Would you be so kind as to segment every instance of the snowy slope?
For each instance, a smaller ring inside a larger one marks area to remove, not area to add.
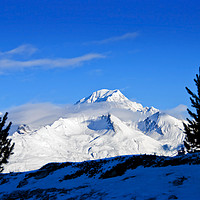
[[[166,144],[166,148],[175,148],[179,146],[182,142],[184,140],[184,136],[183,131],[184,129],[182,121],[175,118],[165,113],[158,112],[147,118],[145,120],[138,123],[138,128],[147,135],[163,143],[164,144]]]
[[[38,130],[32,131],[27,125],[23,125],[11,137],[15,145],[14,153],[5,167],[5,172],[16,171],[25,171],[37,169],[50,162],[62,162],[69,161],[76,162],[95,159],[112,157],[120,155],[141,154],[174,155],[177,153],[177,148],[183,142],[182,122],[175,118],[161,114],[157,117],[158,110],[154,108],[143,107],[142,105],[129,100],[118,90],[113,90],[109,91],[104,89],[93,93],[88,98],[84,98],[76,103],[73,112],[67,114],[52,124],[43,127]]]
[[[51,126],[46,126],[36,132],[24,134],[15,133],[12,138],[15,143],[15,154],[10,159],[9,163],[6,167],[6,171],[23,171],[36,169],[49,162],[80,161],[110,157],[120,155],[139,154],[143,153],[152,154],[156,153],[159,154],[168,154],[164,151],[161,143],[145,135],[139,131],[133,130],[116,117],[111,115],[94,118],[88,118],[84,117],[74,118],[60,119],[52,124]]]
[[[59,200],[74,199],[80,200],[85,199],[108,199],[128,200],[132,199],[141,200],[168,200],[172,199],[191,200],[198,200],[200,193],[199,187],[200,183],[200,154],[190,154],[171,158],[151,156],[144,155],[140,156],[126,156],[100,160],[94,161],[89,161],[81,163],[51,163],[43,167],[39,170],[23,173],[19,173],[1,174],[0,179],[0,200],[15,199],[48,199],[52,200],[59,199]]]

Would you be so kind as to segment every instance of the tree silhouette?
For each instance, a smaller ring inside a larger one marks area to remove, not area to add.
[[[8,132],[10,128],[12,123],[10,122],[7,127],[4,128],[7,118],[8,113],[6,112],[4,116],[2,117],[4,118],[0,118],[0,171],[1,173],[4,169],[5,168],[1,165],[8,163],[8,160],[10,156],[12,153],[14,147],[14,143],[11,144],[11,139],[8,138],[9,133]]]
[[[197,87],[197,94],[193,93],[191,90],[186,87],[187,92],[191,95],[190,99],[191,103],[191,106],[195,108],[196,110],[196,112],[192,112],[191,110],[187,109],[187,110],[189,114],[192,118],[192,120],[191,120],[187,118],[188,124],[184,123],[184,131],[186,135],[184,143],[184,145],[189,153],[200,151],[200,67],[199,70],[199,74],[196,74],[196,79],[194,79],[194,81]]]

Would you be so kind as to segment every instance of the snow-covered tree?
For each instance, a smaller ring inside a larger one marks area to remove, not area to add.
[[[4,118],[0,118],[0,172],[2,172],[4,168],[3,167],[2,165],[8,163],[8,160],[10,156],[12,153],[14,147],[14,143],[11,143],[11,139],[8,138],[9,133],[8,132],[10,128],[12,123],[10,122],[7,127],[4,128],[7,118],[8,113],[6,112],[4,116],[2,117]]]
[[[190,100],[192,105],[191,106],[195,108],[196,112],[192,112],[191,110],[187,109],[188,112],[192,119],[191,120],[187,118],[188,124],[184,123],[184,131],[186,135],[185,139],[184,144],[188,152],[195,152],[200,151],[200,67],[199,70],[199,74],[196,74],[196,79],[194,79],[195,83],[197,87],[197,94],[193,93],[191,90],[186,87],[187,92],[191,95]]]

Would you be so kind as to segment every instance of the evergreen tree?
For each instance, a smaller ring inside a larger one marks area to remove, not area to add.
[[[10,122],[8,126],[4,128],[8,113],[6,112],[3,118],[4,119],[0,118],[0,172],[2,172],[4,168],[3,167],[2,165],[8,163],[8,160],[10,156],[12,153],[14,147],[14,143],[11,144],[11,139],[8,139],[9,132],[8,134],[8,132],[10,128],[12,123]]]
[[[189,153],[193,152],[197,152],[200,151],[200,67],[199,70],[199,74],[196,74],[196,79],[194,79],[194,81],[197,87],[197,94],[193,93],[191,90],[186,87],[187,92],[191,95],[190,100],[192,105],[190,105],[196,109],[196,112],[192,112],[191,110],[187,109],[187,110],[189,114],[192,118],[192,120],[191,120],[187,118],[188,123],[186,125],[184,122],[184,131],[186,135],[184,143],[184,145]]]

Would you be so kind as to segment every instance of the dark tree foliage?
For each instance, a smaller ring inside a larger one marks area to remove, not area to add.
[[[12,153],[14,147],[14,143],[11,144],[11,139],[8,139],[9,132],[8,134],[8,132],[10,128],[12,123],[10,122],[8,126],[4,128],[7,118],[8,113],[6,112],[3,118],[0,118],[0,172],[2,172],[4,168],[3,167],[2,165],[8,163],[8,160],[10,156]]]
[[[191,102],[191,106],[195,108],[196,112],[192,112],[191,110],[187,109],[188,112],[192,119],[193,120],[191,120],[187,118],[188,123],[186,125],[184,122],[184,131],[186,135],[184,143],[184,145],[189,153],[195,152],[199,152],[200,150],[200,67],[199,69],[199,74],[196,74],[196,79],[194,79],[194,81],[197,87],[197,94],[193,93],[191,90],[186,87],[187,92],[191,95],[190,100]]]

